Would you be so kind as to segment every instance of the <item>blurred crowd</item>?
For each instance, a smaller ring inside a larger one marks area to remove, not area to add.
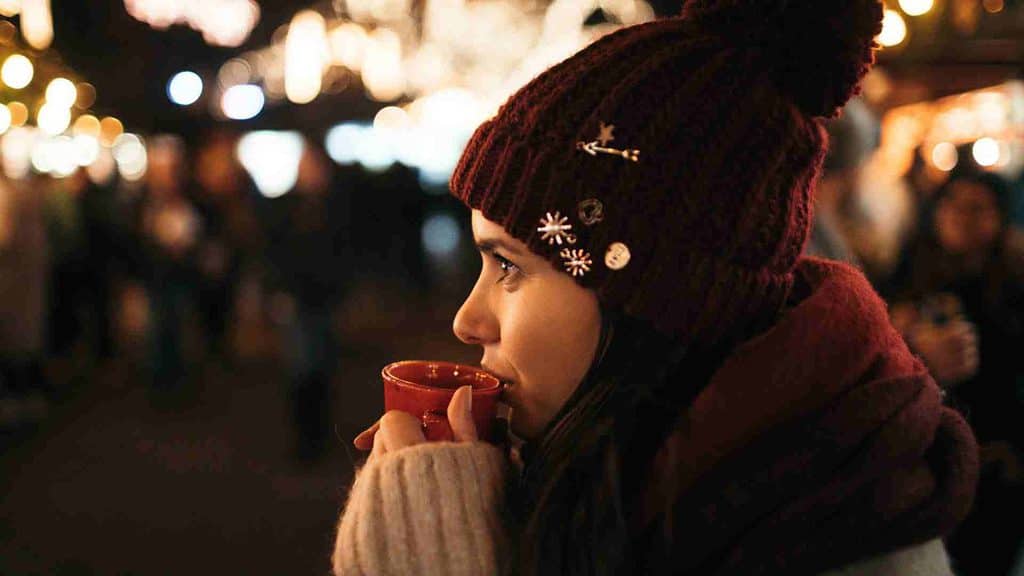
[[[212,364],[228,368],[242,355],[267,354],[258,325],[275,337],[269,346],[287,370],[297,456],[316,459],[328,438],[330,382],[336,371],[337,344],[334,315],[358,278],[381,273],[422,290],[427,284],[420,231],[425,194],[413,172],[399,165],[373,176],[358,168],[337,166],[314,141],[306,140],[294,186],[285,194],[271,197],[261,193],[237,158],[238,135],[217,130],[204,135],[192,147],[176,135],[155,136],[147,142],[148,167],[143,179],[96,181],[83,169],[62,180],[37,175],[25,180],[0,180],[0,433],[33,428],[67,390],[69,377],[85,382],[111,361],[129,361],[156,404],[173,407],[189,400],[199,371]]]
[[[842,117],[828,125],[832,144],[818,192],[812,237],[808,253],[846,261],[862,269],[889,305],[892,322],[943,389],[948,403],[962,411],[972,425],[980,445],[981,478],[974,508],[968,519],[947,542],[958,574],[1020,574],[1024,567],[1024,527],[1019,518],[1024,505],[1024,435],[1024,361],[1019,355],[1024,343],[1024,237],[1020,210],[1024,189],[1023,175],[1001,175],[973,164],[969,146],[958,149],[959,164],[949,172],[941,172],[924,161],[924,150],[918,150],[900,189],[883,191],[897,197],[891,205],[908,207],[887,215],[886,222],[872,215],[870,201],[875,183],[865,175],[865,166],[879,142],[878,121],[864,103],[854,99]]]

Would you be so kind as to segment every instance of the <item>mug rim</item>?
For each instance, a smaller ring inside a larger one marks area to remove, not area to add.
[[[494,385],[480,388],[472,387],[473,393],[487,393],[501,390],[501,383],[500,379],[479,367],[455,362],[427,360],[403,360],[390,363],[383,367],[381,373],[382,377],[391,381],[397,385],[422,390],[434,391],[444,389],[422,384],[402,378],[394,374],[393,370],[409,364],[430,364],[454,368],[464,368],[475,373],[482,374],[494,381]]]

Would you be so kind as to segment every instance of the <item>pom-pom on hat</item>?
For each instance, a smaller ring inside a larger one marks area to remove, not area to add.
[[[603,304],[644,320],[681,342],[711,346],[748,335],[773,323],[793,285],[793,271],[809,233],[813,191],[828,142],[820,120],[836,116],[874,60],[874,37],[881,31],[882,7],[878,0],[688,0],[679,16],[623,29],[606,36],[536,78],[510,98],[472,137],[451,180],[452,193],[596,293]]]

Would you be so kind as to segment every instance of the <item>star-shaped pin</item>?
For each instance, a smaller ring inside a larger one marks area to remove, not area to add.
[[[614,125],[607,125],[601,121],[600,126],[600,134],[596,140],[600,143],[602,147],[606,147],[610,141],[614,140],[613,132],[615,127]]]

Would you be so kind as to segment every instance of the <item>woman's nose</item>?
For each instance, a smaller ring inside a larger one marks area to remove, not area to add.
[[[497,319],[490,308],[479,282],[471,292],[456,314],[453,323],[453,331],[457,338],[466,344],[481,344],[496,341],[499,333]]]

